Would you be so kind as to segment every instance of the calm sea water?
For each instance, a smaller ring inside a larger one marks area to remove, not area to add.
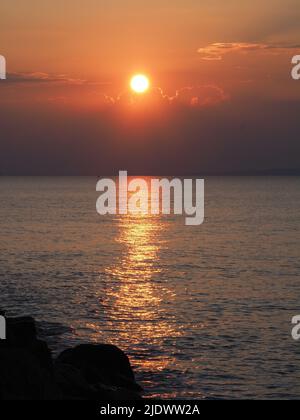
[[[0,297],[0,307],[5,308],[10,315],[30,314],[38,318],[41,331],[56,352],[68,346],[89,341],[115,343],[127,352],[136,370],[138,379],[146,389],[148,396],[178,398],[300,398],[300,343],[291,339],[291,318],[300,313],[300,177],[279,178],[206,178],[206,220],[202,226],[187,227],[180,216],[146,216],[100,217],[95,210],[97,195],[95,178],[8,178],[0,177]]]

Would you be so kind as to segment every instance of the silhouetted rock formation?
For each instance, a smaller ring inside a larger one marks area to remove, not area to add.
[[[0,400],[46,400],[69,399],[100,400],[139,400],[142,388],[137,384],[128,358],[121,350],[114,346],[106,344],[87,344],[66,350],[54,361],[46,343],[37,338],[34,318],[29,317],[7,319],[7,340],[0,340]]]

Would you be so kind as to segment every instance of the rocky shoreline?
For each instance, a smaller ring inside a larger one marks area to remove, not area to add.
[[[6,340],[0,340],[0,400],[96,400],[100,401],[135,400],[141,399],[142,389],[137,383],[128,358],[123,351],[115,346],[107,344],[87,344],[67,349],[54,359],[46,342],[41,340],[37,336],[35,320],[31,317],[23,317],[19,318],[6,318]]]

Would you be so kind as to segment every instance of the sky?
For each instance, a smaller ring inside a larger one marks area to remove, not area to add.
[[[1,0],[0,25],[0,52],[7,60],[7,79],[0,81],[0,173],[16,175],[78,175],[113,174],[125,169],[134,174],[173,175],[289,169],[300,169],[300,81],[291,79],[292,57],[300,53],[300,0],[172,0],[139,0],[43,0]],[[129,88],[130,77],[137,73],[144,73],[150,78],[151,88],[146,94],[137,96]]]

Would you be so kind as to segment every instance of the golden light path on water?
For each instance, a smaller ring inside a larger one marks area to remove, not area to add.
[[[162,267],[161,255],[168,247],[167,242],[169,223],[160,215],[138,213],[134,214],[119,215],[115,221],[117,225],[117,233],[114,240],[121,252],[114,256],[112,263],[105,268],[105,272],[99,274],[101,293],[101,305],[105,315],[105,340],[117,345],[131,356],[131,361],[136,370],[147,371],[152,373],[164,370],[174,364],[174,358],[171,353],[163,350],[163,340],[175,339],[181,335],[180,328],[176,319],[174,312],[170,312],[170,304],[176,299],[176,294],[169,283]],[[101,328],[98,323],[87,323],[86,327],[93,332],[91,337],[96,343],[102,335]],[[95,290],[95,294],[100,297],[99,290]],[[151,197],[149,193],[148,202],[150,203]],[[148,185],[149,180],[145,178]]]
[[[117,280],[115,288],[111,288],[106,297],[106,307],[110,314],[112,324],[118,327],[119,340],[126,342],[133,348],[140,343],[159,345],[164,337],[174,337],[179,335],[175,325],[165,312],[164,305],[165,301],[174,299],[175,295],[160,280],[161,269],[159,263],[162,241],[162,236],[164,227],[159,217],[148,215],[128,215],[120,217],[119,224],[120,232],[117,241],[124,246],[124,255],[112,266],[107,268],[107,272],[112,278]],[[139,363],[143,369],[160,370],[166,367],[171,361],[171,356],[167,357],[161,357],[154,360],[150,358],[144,359],[139,359]]]

